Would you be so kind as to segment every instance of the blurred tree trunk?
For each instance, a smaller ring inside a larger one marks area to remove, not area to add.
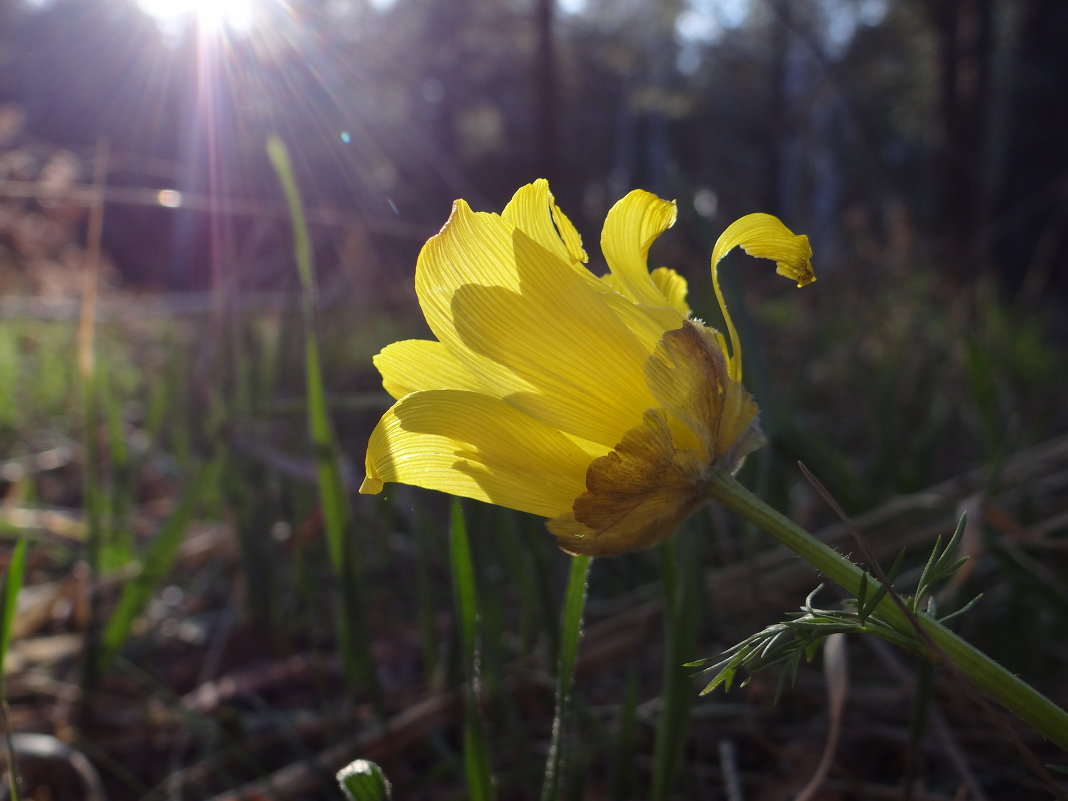
[[[1064,133],[1068,128],[1068,102],[1064,99],[1068,80],[1068,49],[1063,38],[1068,25],[1068,4],[1062,0],[1033,0],[1018,4],[1017,33],[1008,58],[1005,151],[997,206],[998,268],[1006,289],[1020,293],[1030,301],[1046,298],[1051,290],[1058,291],[1062,300],[1068,300],[1068,142]]]
[[[992,0],[927,0],[927,11],[933,26],[938,48],[939,77],[938,108],[940,135],[937,166],[936,245],[944,272],[952,281],[963,281],[990,263],[985,234],[989,222],[991,201],[985,172],[993,29]]]
[[[13,64],[12,39],[15,26],[16,8],[16,0],[0,0],[0,102],[4,101],[13,96],[15,87],[12,78],[12,68]]]
[[[435,0],[428,4],[423,33],[423,45],[426,56],[420,90],[427,107],[433,142],[440,154],[454,164],[459,156],[456,126],[456,111],[466,94],[463,65],[466,49],[463,35],[471,21],[467,0]]]
[[[767,110],[768,130],[765,146],[765,179],[762,206],[769,214],[782,215],[784,190],[783,171],[784,164],[783,157],[789,135],[788,94],[787,88],[789,64],[788,53],[792,20],[789,0],[768,0],[773,13],[771,20],[771,71]]]
[[[557,177],[559,88],[554,43],[554,24],[555,0],[536,0],[536,17],[538,46],[535,72],[537,106],[537,158],[536,171],[539,176],[549,179],[551,184]]]

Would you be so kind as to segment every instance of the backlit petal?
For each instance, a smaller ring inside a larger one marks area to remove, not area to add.
[[[603,296],[606,303],[616,316],[641,343],[645,353],[651,352],[662,335],[664,331],[676,329],[687,319],[673,307],[668,305],[652,307],[636,304],[620,293],[612,292]]]
[[[407,395],[388,410],[371,435],[366,458],[366,478],[359,491],[366,493],[380,492],[384,482],[399,482],[475,499],[551,518],[565,511],[584,488],[585,473],[591,460],[604,454],[605,449],[564,434],[529,417],[497,399],[478,393],[453,390],[433,390]]]
[[[464,200],[454,202],[452,214],[440,233],[428,240],[420,252],[416,266],[415,286],[421,309],[432,332],[463,364],[471,373],[477,376],[488,386],[500,388],[497,394],[502,395],[515,391],[532,391],[531,386],[525,384],[507,368],[465,347],[457,333],[453,322],[452,301],[456,290],[462,286],[501,287],[514,292],[519,292],[519,281],[511,251],[511,236],[514,229],[497,215],[473,212]]]
[[[685,318],[691,316],[691,310],[686,300],[688,288],[686,279],[670,268],[661,267],[656,269],[651,273],[651,277],[660,292],[668,302],[675,309]]]
[[[802,287],[816,280],[811,264],[812,252],[807,236],[794,234],[776,217],[761,212],[744,216],[730,225],[721,235],[714,246],[711,258],[711,269],[713,288],[723,317],[731,347],[731,352],[728,361],[730,378],[735,381],[742,381],[742,346],[718,282],[718,265],[732,248],[740,246],[751,256],[770,259],[776,262],[778,273],[795,281],[798,287]]]
[[[480,390],[483,384],[453,356],[441,342],[429,340],[406,340],[390,344],[372,359],[382,376],[383,386],[390,395],[398,399],[414,391],[432,389],[455,389]]]
[[[553,196],[545,179],[539,179],[533,183],[521,187],[506,206],[501,215],[503,219],[522,231],[549,251],[565,262],[584,263],[589,259],[581,244],[581,238],[572,224],[555,203]]]
[[[811,263],[813,253],[807,236],[794,234],[775,216],[763,213],[755,213],[744,216],[730,225],[718,239],[712,254],[713,266],[732,249],[739,246],[753,257],[770,259],[776,263],[778,273],[795,281],[798,287],[802,287],[816,280]]]
[[[577,271],[497,216],[472,213],[464,204],[458,203],[448,226],[423,249],[417,272],[417,290],[430,327],[441,341],[497,396],[546,423],[611,448],[627,429],[639,423],[642,411],[654,404],[640,370],[653,344],[636,336],[615,310],[601,282],[586,271]],[[640,316],[643,311],[615,295],[626,306],[625,313]]]
[[[676,208],[674,202],[665,201],[643,190],[634,190],[616,203],[608,213],[602,232],[601,241],[602,252],[612,274],[618,282],[622,292],[635,302],[651,306],[669,305],[668,300],[649,274],[648,253],[653,241],[676,221]]]

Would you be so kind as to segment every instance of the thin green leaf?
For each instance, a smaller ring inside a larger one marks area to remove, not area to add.
[[[571,562],[568,582],[563,609],[553,731],[544,774],[541,796],[541,801],[557,801],[563,758],[563,740],[570,712],[571,692],[574,681],[574,670],[586,598],[587,581],[592,558],[584,556],[573,556]]]
[[[943,550],[939,560],[940,563],[944,563],[944,561],[955,553],[963,536],[967,523],[967,513],[962,513],[960,518],[950,539]]]
[[[464,765],[469,798],[473,801],[489,801],[493,796],[487,744],[483,728],[478,693],[480,661],[478,636],[478,596],[467,528],[459,500],[454,498],[451,505],[450,524],[450,561],[460,630],[461,648],[466,677],[464,739]]]
[[[858,610],[858,615],[862,623],[876,610],[884,598],[890,590],[902,567],[905,553],[904,548],[898,552],[896,559],[887,573],[887,583],[880,582],[878,587],[870,599],[866,609],[861,614]]]
[[[922,595],[926,593],[931,581],[931,576],[934,568],[941,556],[941,536],[938,536],[930,554],[918,580],[915,598],[910,605],[910,611],[915,612],[915,603]]]
[[[450,561],[461,636],[461,647],[469,670],[477,664],[477,627],[478,607],[477,592],[466,524],[459,500],[453,497],[450,514]]]
[[[634,757],[638,747],[638,685],[636,672],[633,665],[628,669],[620,716],[619,727],[614,749],[615,757],[610,766],[611,774],[609,797],[615,799],[636,797],[636,767]]]
[[[661,578],[665,600],[665,617],[666,627],[662,669],[661,704],[654,747],[651,798],[655,801],[665,801],[669,796],[680,762],[688,730],[694,695],[685,662],[693,657],[699,626],[700,564],[692,550],[692,540],[679,536],[667,541],[659,547]]]
[[[185,538],[190,520],[204,488],[218,480],[219,462],[213,462],[200,472],[184,493],[175,510],[162,527],[148,548],[142,560],[140,573],[124,585],[120,598],[105,627],[102,635],[98,669],[100,676],[107,670],[116,655],[128,638],[134,622],[144,609],[172,568],[180,547]]]
[[[305,344],[305,374],[309,431],[315,454],[319,495],[331,564],[339,585],[342,597],[337,632],[346,675],[351,685],[363,685],[377,701],[380,697],[361,589],[363,573],[351,528],[351,509],[340,466],[340,451],[329,417],[325,394],[316,324],[317,290],[312,251],[302,202],[287,150],[279,138],[271,136],[267,144],[267,153],[285,193],[293,228],[295,260],[300,280]]]
[[[938,619],[939,623],[943,624],[956,617],[965,613],[978,603],[983,596],[983,594],[979,594],[966,603],[960,608]]]
[[[0,665],[4,664],[11,640],[14,617],[17,605],[18,596],[23,586],[27,546],[25,539],[20,539],[13,549],[7,572],[3,580],[2,608],[0,608]],[[0,699],[4,698],[6,672],[0,669]]]

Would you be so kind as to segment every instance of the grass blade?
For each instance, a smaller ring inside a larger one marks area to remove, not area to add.
[[[469,797],[473,801],[488,801],[493,797],[493,793],[486,740],[482,724],[479,696],[478,594],[467,529],[460,502],[454,498],[451,505],[450,526],[450,558],[457,611],[460,627],[461,651],[466,679],[465,686],[464,763]]]
[[[120,598],[103,631],[99,654],[98,675],[104,674],[127,639],[137,617],[143,612],[150,600],[170,571],[186,534],[189,522],[205,488],[214,484],[218,479],[220,462],[215,461],[204,468],[186,490],[178,505],[154,539],[143,557],[141,573],[124,585]]]
[[[86,252],[87,256],[83,269],[83,291],[77,331],[77,360],[82,392],[82,406],[83,487],[87,528],[86,559],[89,571],[88,613],[82,681],[85,699],[95,688],[99,677],[95,670],[99,662],[99,625],[100,619],[98,583],[104,544],[102,489],[99,473],[99,449],[97,443],[98,409],[98,381],[95,361],[96,347],[96,311],[101,255],[101,242],[104,210],[103,191],[108,169],[109,153],[107,140],[99,138],[96,147],[93,182],[97,191],[89,211]]]
[[[339,646],[348,681],[353,689],[361,685],[377,700],[380,695],[372,657],[372,650],[361,590],[363,572],[351,526],[352,518],[349,497],[345,489],[340,463],[340,451],[328,413],[323,381],[316,322],[317,292],[312,251],[303,206],[287,150],[281,140],[273,136],[267,142],[267,152],[285,194],[293,228],[295,260],[300,280],[305,344],[305,372],[309,431],[315,454],[319,494],[331,565],[339,585],[341,600],[338,628]]]
[[[627,674],[624,697],[621,706],[619,727],[614,748],[616,757],[612,764],[610,783],[609,798],[619,801],[636,797],[636,765],[634,757],[638,752],[638,688],[637,675],[632,665]]]
[[[20,539],[13,550],[6,575],[3,580],[2,608],[0,610],[0,667],[4,664],[11,639],[11,634],[18,596],[23,584],[26,553],[27,548],[25,539]],[[4,699],[6,673],[0,669],[0,699]]]
[[[660,711],[655,740],[651,799],[663,801],[669,797],[673,781],[679,765],[689,726],[690,715],[695,695],[689,679],[689,671],[685,664],[693,659],[698,633],[699,563],[692,553],[680,560],[679,551],[693,542],[676,537],[659,546],[662,582],[665,596],[666,629]],[[685,567],[681,576],[679,571],[680,563]]]
[[[0,655],[0,711],[8,768],[8,796],[15,801],[19,801],[17,764],[12,743],[10,726],[8,724],[5,680],[7,672],[2,669],[10,643],[12,629],[18,596],[23,584],[26,553],[26,540],[20,539],[13,550],[6,575],[3,580],[3,591],[0,597]]]
[[[563,758],[563,738],[570,713],[571,693],[574,682],[574,671],[586,599],[587,583],[591,558],[584,556],[573,556],[571,565],[563,609],[554,719],[552,736],[542,786],[541,801],[557,801]]]

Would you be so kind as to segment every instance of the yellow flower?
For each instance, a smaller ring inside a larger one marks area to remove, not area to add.
[[[668,267],[649,271],[646,258],[652,242],[675,221],[675,205],[637,189],[609,210],[600,241],[610,272],[599,278],[589,271],[579,235],[555,203],[545,180],[520,188],[501,214],[476,213],[458,200],[445,227],[422,248],[416,270],[416,295],[435,339],[392,343],[373,359],[387,391],[397,400],[370,435],[362,493],[378,493],[386,482],[402,482],[544,516],[562,548],[574,554],[606,555],[647,547],[671,536],[681,522],[707,499],[706,482],[712,468],[737,469],[744,457],[763,443],[756,405],[741,384],[740,347],[716,281],[717,262],[735,247],[777,262],[779,270],[801,286],[814,280],[807,237],[794,235],[772,215],[751,214],[728,227],[713,250],[713,281],[732,342],[690,316],[684,279]]]

